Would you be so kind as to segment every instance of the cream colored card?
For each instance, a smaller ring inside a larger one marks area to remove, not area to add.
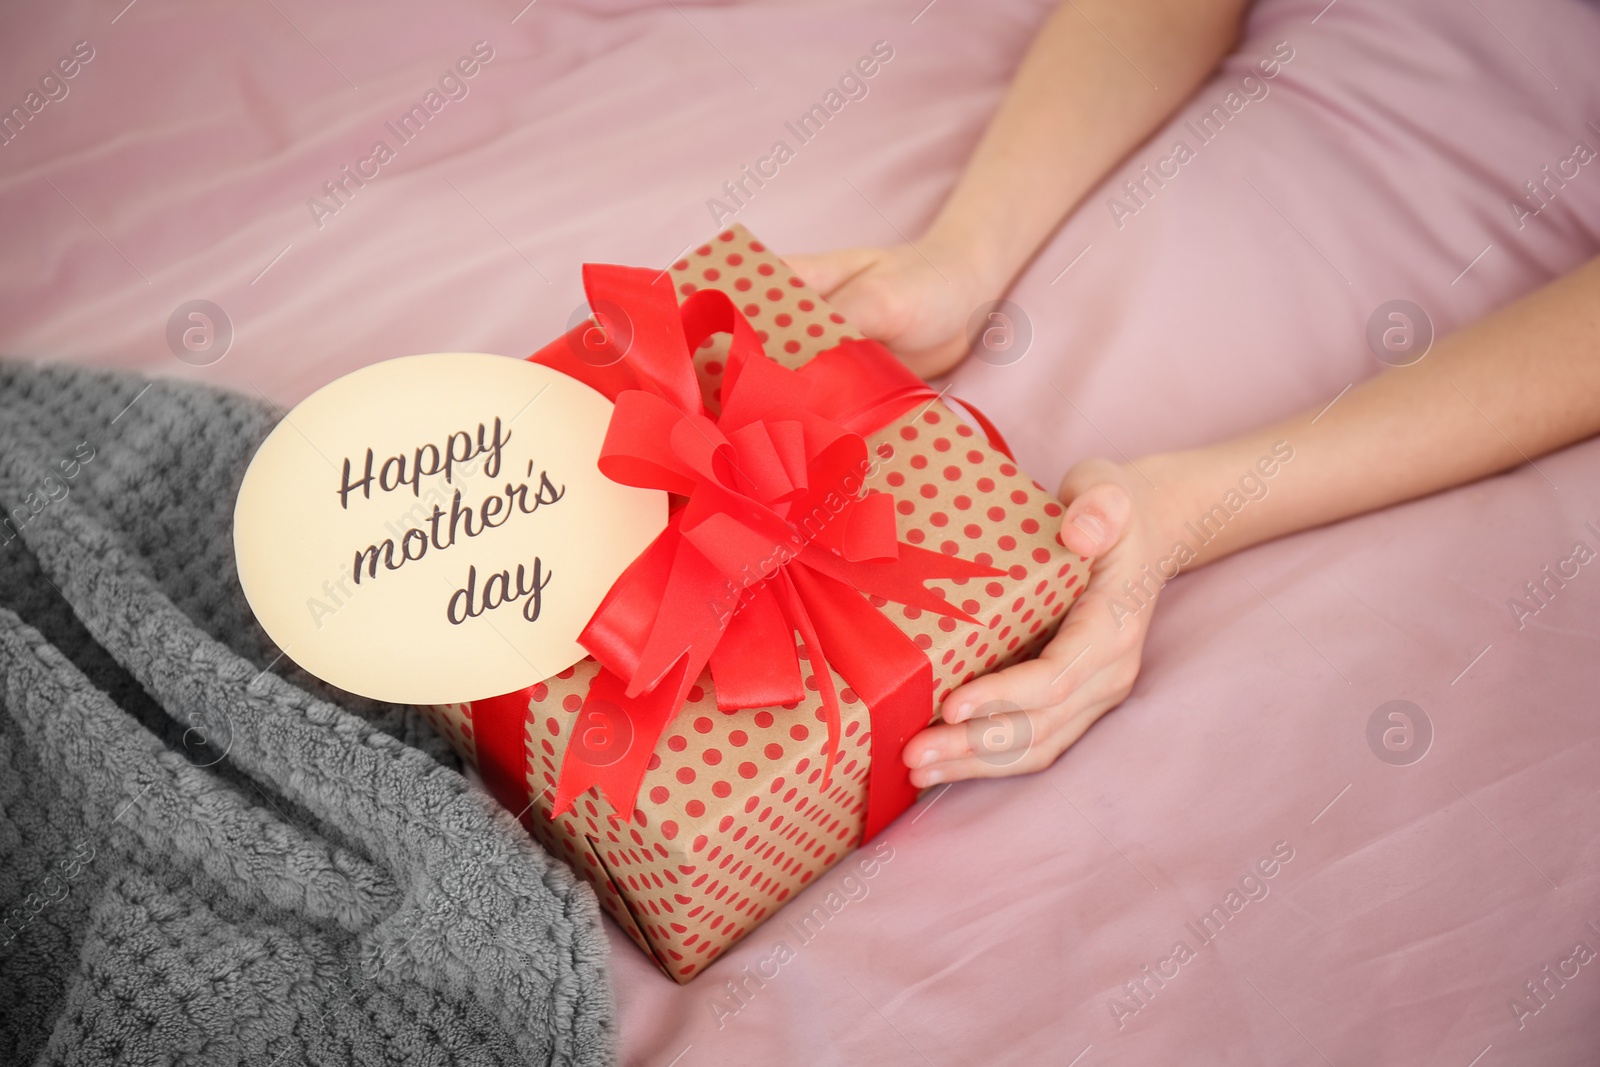
[[[248,601],[264,629],[285,653],[311,673],[352,693],[398,703],[441,704],[495,696],[544,680],[584,658],[577,637],[614,581],[666,526],[667,494],[618,485],[601,474],[596,464],[613,405],[590,387],[546,367],[503,356],[453,353],[403,357],[368,366],[331,383],[295,407],[264,441],[246,472],[236,505],[234,537],[239,577]]]

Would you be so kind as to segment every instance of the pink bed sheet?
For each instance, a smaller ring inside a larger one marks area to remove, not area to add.
[[[613,930],[625,1064],[1398,1064],[1461,1067],[1600,1062],[1600,690],[1600,563],[1572,564],[1577,543],[1600,549],[1600,442],[1588,442],[1476,485],[1269,545],[1177,581],[1162,605],[1135,695],[1044,774],[936,790],[889,831],[872,876],[841,866],[689,987],[671,985]],[[690,4],[503,2],[389,5],[277,0],[226,6],[147,0],[0,11],[0,105],[11,109],[82,40],[93,53],[0,151],[0,348],[9,355],[117,366],[226,384],[288,405],[345,371],[386,356],[447,349],[524,354],[565,326],[581,305],[577,266],[587,260],[664,264],[717,228],[707,201],[783,138],[795,155],[735,216],[783,251],[896,240],[930,218],[1049,4],[1034,0]],[[1577,142],[1600,150],[1600,9],[1570,0],[1263,0],[1236,55],[1187,109],[1084,203],[1015,288],[1035,332],[1028,356],[1011,366],[966,365],[955,386],[1000,420],[1035,476],[1049,482],[1077,458],[1191,445],[1330,400],[1379,368],[1363,338],[1371,311],[1395,297],[1417,302],[1443,333],[1569,269],[1600,250],[1600,162],[1574,163]],[[167,318],[193,298],[222,306],[235,336],[221,361],[190,366],[168,349]],[[1395,767],[1373,754],[1368,720],[1394,699],[1413,701],[1431,722],[1431,747],[1420,762]],[[787,128],[881,40],[894,55],[817,137],[801,145]],[[482,40],[492,52],[417,135],[404,143],[387,129]],[[1530,616],[1507,606],[1549,568],[1579,568]],[[1194,157],[1135,199],[1122,186],[1168,157],[1183,138]],[[1186,128],[1236,90],[1246,99],[1204,144]],[[1293,52],[1264,90],[1240,81],[1275,46]],[[382,138],[394,151],[360,187],[342,175],[363,165]],[[107,448],[136,441],[136,408],[106,430]],[[787,924],[819,906],[827,917],[808,934]]]

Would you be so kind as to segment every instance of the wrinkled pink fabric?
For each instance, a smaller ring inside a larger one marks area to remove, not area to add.
[[[626,1064],[1425,1064],[1452,1067],[1600,1062],[1600,962],[1576,963],[1578,943],[1600,950],[1599,564],[1587,564],[1520,627],[1507,602],[1584,543],[1600,549],[1600,442],[1589,442],[1478,484],[1259,548],[1177,581],[1163,600],[1134,696],[1044,774],[935,791],[884,835],[893,856],[868,878],[842,865],[688,987],[674,986],[613,930]],[[780,251],[893,241],[931,218],[1049,5],[1038,0],[753,4],[508,3],[398,7],[289,1],[222,6],[149,0],[124,10],[81,2],[0,12],[6,109],[80,39],[96,56],[0,155],[0,341],[9,355],[119,366],[231,385],[287,406],[338,375],[379,358],[444,349],[525,354],[564,327],[580,305],[580,262],[666,263],[717,228],[706,201],[757,159],[879,39],[895,58],[736,215]],[[1364,343],[1367,318],[1384,300],[1414,300],[1445,333],[1570,269],[1600,251],[1600,161],[1581,166],[1532,218],[1507,204],[1585,143],[1600,149],[1600,9],[1570,0],[1265,0],[1236,55],[1183,113],[1124,164],[1049,243],[1012,294],[1034,329],[1030,352],[1014,366],[965,365],[953,381],[1000,422],[1037,478],[1050,483],[1077,459],[1199,444],[1329,400],[1380,367]],[[320,227],[307,204],[480,39],[495,51],[468,88]],[[1294,56],[1226,128],[1129,214],[1107,203],[1282,40]],[[167,316],[194,297],[218,302],[236,327],[234,348],[216,365],[189,368],[166,349]],[[1368,747],[1368,717],[1390,699],[1413,700],[1432,720],[1432,750],[1413,766],[1389,766]],[[1272,866],[1210,945],[1192,931],[1276,846],[1292,860]],[[787,924],[830,902],[838,909],[809,941]]]

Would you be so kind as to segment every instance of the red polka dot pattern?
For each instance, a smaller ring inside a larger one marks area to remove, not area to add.
[[[594,790],[578,798],[573,809],[552,821],[548,812],[581,697],[597,667],[588,659],[531,690],[524,730],[532,827],[541,843],[592,881],[607,912],[675,981],[686,982],[857,843],[864,821],[871,732],[867,708],[836,674],[833,683],[841,693],[842,745],[830,781],[822,785],[827,736],[814,679],[795,707],[720,713],[709,676],[702,678],[651,758],[631,819],[624,822]],[[1060,506],[977,437],[951,410],[938,402],[883,429],[870,442],[882,460],[867,489],[894,494],[899,538],[1006,570],[1005,577],[928,583],[981,623],[976,625],[893,604],[878,605],[933,662],[936,700],[969,679],[1035,654],[1083,589],[1088,564],[1055,541]],[[853,335],[849,325],[743,228],[733,227],[672,266],[673,280],[682,294],[710,284],[736,294],[772,358],[791,367]],[[427,709],[430,720],[469,759],[474,759],[470,704]],[[726,363],[728,336],[720,334],[694,354],[699,380],[713,407]]]

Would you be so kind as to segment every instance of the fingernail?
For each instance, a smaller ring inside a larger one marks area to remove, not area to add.
[[[940,771],[935,770],[927,772],[923,775],[923,784],[925,787],[935,785],[942,781],[943,777]]]
[[[1073,524],[1098,546],[1105,533],[1103,524],[1092,514],[1085,513],[1077,517]]]
[[[958,723],[964,721],[968,716],[970,712],[970,706],[965,703],[958,703],[947,709],[945,716],[945,721],[951,723]]]
[[[924,767],[934,762],[936,758],[936,753],[931,748],[923,753],[917,765],[919,767]]]

